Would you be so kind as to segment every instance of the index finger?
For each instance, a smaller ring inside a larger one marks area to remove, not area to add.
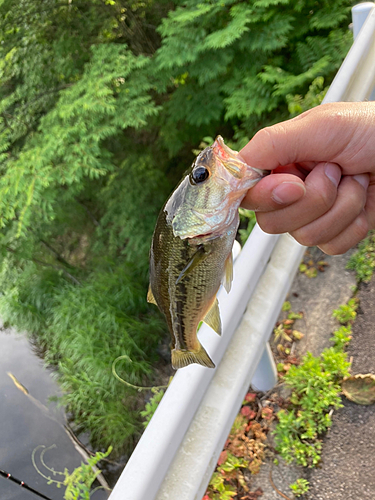
[[[261,130],[252,139],[239,153],[250,166],[262,169],[274,169],[282,165],[307,162],[331,162],[339,164],[343,169],[343,173],[351,175],[368,171],[369,159],[374,157],[375,151],[375,141],[371,140],[375,132],[375,108],[374,103],[333,103],[321,105],[306,112],[292,119]]]

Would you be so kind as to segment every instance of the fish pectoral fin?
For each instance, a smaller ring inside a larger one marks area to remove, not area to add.
[[[177,349],[173,349],[171,353],[172,361],[172,365],[174,369],[178,369],[190,365],[188,364],[196,363],[209,368],[215,368],[215,365],[207,353],[203,346],[200,343],[199,346],[198,351],[181,350]]]
[[[147,296],[147,302],[157,305],[157,303],[153,294],[151,287],[151,285],[149,285]]]
[[[233,256],[231,251],[225,262],[225,270],[222,282],[224,287],[228,294],[230,292],[233,278]]]
[[[193,255],[181,272],[178,277],[175,284],[177,285],[181,280],[193,271],[195,267],[201,263],[207,256],[209,252],[206,252],[203,245],[199,245],[196,252]]]
[[[209,326],[220,336],[222,332],[220,314],[217,297],[215,299],[211,307],[204,318],[203,321],[205,323]]]

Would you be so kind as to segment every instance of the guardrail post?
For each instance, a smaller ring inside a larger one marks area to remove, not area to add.
[[[273,388],[277,383],[277,370],[269,342],[267,342],[260,360],[253,377],[251,381],[251,386],[256,390],[266,392]]]

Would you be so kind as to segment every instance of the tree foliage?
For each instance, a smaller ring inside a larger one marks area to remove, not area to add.
[[[220,133],[239,148],[260,128],[290,116],[319,103],[350,45],[352,37],[347,28],[351,2],[318,0],[221,0],[179,0],[157,3],[152,0],[3,0],[0,4],[0,280],[1,286],[0,311],[5,320],[32,333],[44,348],[47,362],[57,365],[61,383],[66,392],[64,400],[78,422],[102,446],[114,445],[119,453],[131,444],[139,425],[136,397],[111,376],[111,361],[123,353],[133,360],[123,377],[138,385],[153,374],[152,365],[157,361],[156,346],[166,336],[165,327],[155,308],[146,304],[148,250],[157,213],[169,191],[192,160],[202,138]]]

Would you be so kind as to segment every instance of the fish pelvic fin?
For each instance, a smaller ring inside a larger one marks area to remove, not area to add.
[[[199,343],[199,349],[196,351],[181,350],[177,349],[173,349],[171,353],[172,361],[172,365],[175,370],[182,368],[189,365],[189,364],[196,363],[209,368],[215,368],[215,365],[207,353],[203,346]]]
[[[150,284],[149,286],[147,296],[147,302],[157,305],[157,303],[152,291],[151,286]]]

